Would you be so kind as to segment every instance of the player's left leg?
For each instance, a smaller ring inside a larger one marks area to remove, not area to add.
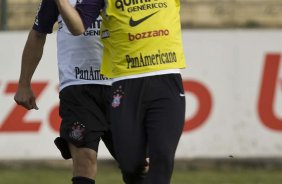
[[[72,144],[69,144],[69,148],[71,153],[73,164],[73,179],[72,177],[73,184],[79,184],[83,182],[83,184],[94,184],[94,181],[96,177],[97,169],[97,153],[95,150],[87,148],[78,148]]]
[[[83,145],[74,144],[70,142],[67,142],[65,138],[61,137],[59,137],[55,139],[55,143],[57,147],[61,152],[62,155],[64,159],[72,159],[73,163],[73,171],[72,184],[95,184],[95,180],[97,171],[97,154],[100,137],[103,133],[104,132],[96,132],[93,134],[89,136],[94,137],[96,137],[96,139],[91,139],[92,140]]]
[[[89,85],[78,85],[74,86],[70,86],[63,89],[60,93],[60,115],[62,119],[60,130],[60,137],[55,139],[55,144],[61,152],[63,159],[73,159],[73,176],[72,180],[73,184],[95,184],[96,171],[97,165],[97,153],[100,139],[104,132],[108,130],[108,126],[105,120],[106,118],[98,100],[93,100],[96,96],[100,96],[99,86]]]
[[[152,95],[151,102],[148,106],[148,110],[146,116],[145,122],[146,126],[146,130],[148,137],[148,142],[150,162],[150,167],[148,175],[145,180],[143,184],[170,184],[171,177],[173,172],[175,152],[183,129],[185,116],[185,97],[181,94],[183,94],[182,82],[180,75],[176,74],[170,74],[156,77],[151,80],[153,85],[151,87]]]

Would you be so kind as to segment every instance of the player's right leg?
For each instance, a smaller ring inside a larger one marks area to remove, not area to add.
[[[141,174],[144,169],[144,162],[147,156],[146,152],[147,150],[145,132],[145,128],[143,124],[144,113],[143,104],[139,102],[141,102],[143,94],[143,88],[142,90],[143,83],[139,80],[124,80],[113,83],[112,89],[111,102],[111,121],[113,137],[114,146],[117,160],[118,160],[120,168],[122,172],[124,181],[128,184],[138,184],[143,182],[144,178]]]
[[[123,181],[127,184],[135,184],[142,183],[148,172],[149,166],[149,159],[147,159],[142,162],[145,164],[142,164],[140,170],[139,168],[138,172],[134,172],[134,174],[122,171],[122,175]],[[105,132],[105,133],[101,138],[103,141],[105,145],[113,157],[113,158],[117,159],[116,157],[116,153],[115,153],[113,144],[112,131],[110,130],[108,131]],[[105,110],[108,123],[110,126],[110,110],[112,99],[111,88],[105,88],[105,90],[103,94],[107,94],[103,97],[105,98],[105,102],[103,103],[107,104],[106,108]]]

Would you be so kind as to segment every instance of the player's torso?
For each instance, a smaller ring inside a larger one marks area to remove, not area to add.
[[[58,62],[60,81],[60,89],[70,85],[85,84],[110,84],[110,81],[105,77],[100,74],[100,69],[102,57],[102,52],[103,48],[102,44],[100,40],[100,30],[102,21],[101,17],[94,21],[91,27],[83,34],[79,36],[73,36],[69,31],[61,16],[59,16],[58,19],[59,28],[57,34],[57,48]],[[74,6],[77,0],[70,0],[71,4]]]
[[[102,40],[105,48],[103,62],[102,71],[110,77],[119,77],[127,75],[132,75],[163,70],[179,68],[185,67],[184,57],[182,49],[181,30],[179,12],[179,0],[151,0],[141,1],[133,0],[129,1],[119,0],[106,0],[106,5],[103,14],[104,21],[101,30]]]

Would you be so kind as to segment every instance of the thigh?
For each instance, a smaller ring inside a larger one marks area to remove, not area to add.
[[[99,85],[96,85],[97,89],[92,87],[94,85],[80,85],[76,86],[71,86],[64,89],[60,92],[60,115],[62,119],[60,130],[60,137],[66,141],[80,148],[88,148],[93,149],[97,152],[100,138],[109,128],[108,122],[103,109],[101,105],[104,104],[100,100],[101,92],[99,89]]]
[[[158,104],[164,107],[156,111],[152,109],[147,113],[146,120],[146,127],[148,139],[148,143],[149,155],[150,158],[155,157],[159,157],[163,153],[169,154],[169,155],[173,156],[174,154],[183,129],[184,123],[184,114],[185,110],[184,107],[184,103],[181,103],[163,100]]]
[[[150,88],[152,92],[148,100],[148,104],[146,117],[145,121],[148,138],[148,145],[150,153],[149,156],[152,157],[158,157],[158,155],[165,152],[168,156],[173,157],[180,137],[182,133],[183,128],[185,119],[185,97],[181,94],[184,94],[181,76],[178,74],[170,74],[157,77],[151,81],[152,83]]]

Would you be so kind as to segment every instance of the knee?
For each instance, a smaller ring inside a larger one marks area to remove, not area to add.
[[[144,169],[144,163],[142,162],[138,163],[128,162],[123,162],[125,163],[120,163],[120,168],[124,174],[129,175],[135,175],[141,173]]]
[[[174,163],[175,151],[168,149],[159,149],[157,150],[156,150],[150,154],[150,165],[158,165],[163,168],[169,168],[173,167]]]

